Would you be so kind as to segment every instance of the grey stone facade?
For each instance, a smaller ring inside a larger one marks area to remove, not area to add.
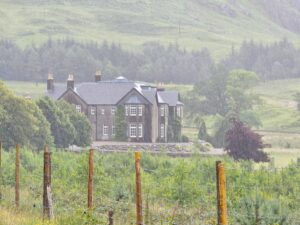
[[[168,142],[168,123],[169,119],[178,116],[176,113],[178,107],[182,112],[183,105],[180,101],[178,93],[173,91],[165,91],[157,88],[151,85],[139,82],[130,81],[123,77],[119,77],[110,81],[102,81],[99,77],[99,72],[95,77],[95,82],[81,83],[77,85],[73,80],[73,86],[58,84],[54,84],[53,75],[49,76],[47,83],[47,95],[52,98],[57,100],[62,99],[74,105],[77,111],[85,114],[88,118],[92,127],[92,137],[94,141],[110,141],[115,139],[115,119],[118,106],[123,105],[125,110],[125,119],[127,127],[126,132],[128,142]],[[69,76],[68,83],[70,83],[70,77],[73,78],[73,76]]]

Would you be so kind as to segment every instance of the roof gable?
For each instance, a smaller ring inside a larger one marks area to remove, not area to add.
[[[120,101],[116,104],[151,104],[152,106],[152,103],[135,88],[132,88],[124,97],[120,99]]]

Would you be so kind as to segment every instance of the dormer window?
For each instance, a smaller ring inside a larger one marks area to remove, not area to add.
[[[81,113],[81,105],[76,105],[75,108],[77,112]]]

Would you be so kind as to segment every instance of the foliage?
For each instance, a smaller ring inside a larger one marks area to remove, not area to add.
[[[225,146],[226,140],[226,133],[231,127],[230,119],[235,117],[231,117],[230,115],[225,116],[227,117],[218,117],[218,118],[214,125],[216,130],[212,138],[211,137],[211,141],[214,147],[220,148]]]
[[[245,214],[237,215],[236,221],[237,219],[237,224],[241,225],[264,224],[288,225],[293,224],[293,221],[288,218],[287,209],[280,206],[280,204],[275,200],[271,201],[266,199],[259,195],[254,196],[256,197],[248,197],[242,198],[240,203],[240,207]]]
[[[181,119],[176,116],[173,119],[170,115],[168,118],[168,125],[167,136],[168,142],[180,142],[181,140]]]
[[[54,138],[54,142],[57,147],[67,147],[70,145],[74,143],[75,137],[75,131],[74,127],[71,123],[70,120],[69,115],[64,113],[58,106],[57,104],[48,97],[43,97],[38,100],[37,103],[38,106],[43,113],[46,119],[47,119],[51,126],[51,132]]]
[[[240,49],[222,60],[217,66],[207,49],[190,52],[176,44],[171,44],[167,47],[155,42],[145,43],[139,53],[133,53],[123,49],[120,45],[104,42],[100,44],[92,42],[84,44],[72,40],[54,41],[50,39],[40,46],[28,46],[24,49],[19,48],[16,44],[10,41],[0,41],[0,59],[1,57],[0,72],[2,78],[9,80],[31,80],[40,81],[44,80],[47,73],[52,72],[57,81],[64,81],[69,71],[74,71],[77,81],[85,81],[91,79],[96,70],[101,69],[107,80],[115,76],[121,75],[133,80],[142,80],[154,82],[197,83],[196,87],[198,94],[205,96],[207,101],[202,102],[209,113],[216,113],[225,116],[228,106],[225,102],[226,97],[225,92],[227,84],[228,71],[234,70],[240,78],[247,78],[247,81],[232,79],[240,88],[242,83],[246,84],[250,80],[256,82],[255,75],[245,71],[254,71],[260,80],[268,80],[292,78],[299,77],[300,53],[289,41],[285,40],[269,45],[256,44],[252,41],[243,43]],[[232,89],[230,93],[238,97],[238,90]],[[210,102],[216,102],[215,106]]]
[[[200,100],[198,103],[203,114],[214,114],[212,115],[218,114],[224,116],[226,115],[229,109],[228,107],[226,91],[227,86],[228,74],[227,70],[222,66],[217,66],[219,67],[214,68],[213,75],[208,79],[204,81],[195,84],[193,92],[194,92],[194,96],[202,96],[205,98]]]
[[[17,142],[22,145],[31,145],[36,148],[41,149],[44,144],[52,144],[52,139],[50,131],[50,126],[43,116],[42,112],[38,108],[31,100],[26,99],[22,97],[18,97],[6,88],[2,82],[0,82],[0,136],[3,142],[4,147],[8,148],[15,146]]]
[[[167,47],[155,42],[144,44],[139,53],[133,53],[123,49],[121,46],[114,43],[108,44],[105,40],[102,44],[93,42],[84,44],[70,40],[57,41],[49,40],[40,46],[29,46],[24,50],[19,48],[15,43],[8,41],[0,41],[0,59],[2,59],[0,66],[0,73],[2,77],[7,80],[42,81],[46,79],[46,74],[52,72],[56,81],[65,81],[67,75],[73,70],[77,81],[85,81],[93,79],[93,75],[97,70],[101,69],[105,79],[112,79],[116,76],[121,75],[133,80],[137,80],[166,82],[189,83],[193,81],[199,81],[209,76],[210,67],[213,63],[208,50],[204,49],[193,52],[189,52],[181,48],[177,45],[171,44]]]
[[[249,127],[245,126],[243,122],[242,122],[235,119],[231,121],[233,124],[231,129],[226,132],[226,142],[225,149],[231,157],[232,156],[236,160],[253,160],[256,162],[265,162],[269,161],[268,157],[266,153],[261,150],[267,146],[267,145],[263,143],[262,138],[259,134],[254,133]]]
[[[206,125],[204,119],[200,117],[196,117],[195,121],[194,119],[195,124],[198,124],[198,136],[197,136],[199,140],[203,140],[208,142],[210,141],[210,137],[207,132]]]
[[[65,101],[61,100],[57,102],[57,104],[58,108],[66,115],[69,117],[70,122],[73,126],[75,131],[75,136],[73,144],[77,145],[78,146],[89,146],[91,143],[92,129],[89,121],[87,117],[82,113],[77,112],[73,106]]]
[[[214,73],[208,80],[195,84],[190,98],[186,99],[188,110],[197,115],[196,119],[202,115],[213,115],[219,117],[219,118],[214,125],[215,131],[211,139],[207,133],[202,121],[196,121],[200,123],[199,132],[198,136],[202,136],[203,140],[210,141],[217,147],[224,147],[225,134],[229,127],[228,119],[232,117],[242,120],[253,126],[259,126],[260,122],[256,115],[252,110],[253,105],[259,103],[259,99],[257,95],[248,93],[248,90],[257,84],[258,80],[258,76],[254,73],[250,71],[240,70],[235,70],[227,71],[224,67],[220,66],[215,68]],[[199,105],[196,108],[191,105]]]
[[[103,220],[107,221],[107,211],[113,209],[115,213],[115,224],[133,224],[135,217],[135,181],[134,158],[133,153],[113,154],[102,154],[96,151],[94,157],[94,216],[85,214],[86,202],[87,163],[88,157],[87,152],[76,153],[57,150],[52,152],[52,186],[55,218],[58,224],[89,224],[99,223]],[[141,164],[143,195],[144,203],[148,199],[150,217],[154,225],[158,222],[164,224],[174,223],[179,224],[185,224],[187,220],[192,224],[201,224],[216,221],[215,162],[216,158],[196,154],[188,158],[176,158],[163,155],[156,156],[149,154],[143,153]],[[280,224],[281,218],[289,217],[289,224],[294,225],[299,217],[299,189],[298,185],[300,177],[299,167],[294,164],[280,170],[270,170],[267,166],[260,166],[248,161],[235,162],[225,156],[224,160],[227,177],[227,197],[229,218],[232,224],[248,224],[250,218],[255,218],[255,204],[259,203],[259,212],[261,219],[261,224]],[[21,156],[21,200],[21,209],[37,218],[41,217],[42,203],[42,182],[43,154],[22,149]],[[14,152],[4,152],[2,165],[3,171],[3,199],[0,207],[11,208],[14,196],[13,192],[14,182]],[[281,209],[277,212],[279,199]],[[258,202],[255,196],[260,196]],[[0,220],[3,221],[0,212]],[[23,221],[22,225],[28,224]]]
[[[227,98],[226,100],[229,107],[229,110],[234,112],[239,115],[243,111],[247,110],[251,110],[252,106],[256,101],[258,98],[257,96],[252,94],[252,95],[247,93],[246,91],[251,88],[258,84],[258,76],[253,72],[242,70],[233,70],[229,72],[226,91],[227,91]]]
[[[298,91],[294,96],[295,100],[297,103],[297,108],[299,112],[300,110],[300,94]]]
[[[125,141],[127,138],[127,131],[126,133],[127,127],[125,119],[125,107],[121,105],[120,104],[117,108],[116,112],[115,127],[115,140],[120,141]]]

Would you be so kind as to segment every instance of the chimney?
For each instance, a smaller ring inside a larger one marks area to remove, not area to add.
[[[53,91],[54,89],[54,81],[53,74],[48,74],[47,85],[47,91]]]
[[[159,83],[157,87],[157,91],[161,91],[159,92],[165,91],[165,88],[163,86],[165,85],[163,83]]]
[[[74,76],[71,74],[69,74],[67,81],[67,89],[71,88],[72,89],[74,90]]]
[[[95,77],[95,82],[97,82],[101,81],[101,75],[102,77],[101,72],[99,69],[97,72],[96,70]]]

